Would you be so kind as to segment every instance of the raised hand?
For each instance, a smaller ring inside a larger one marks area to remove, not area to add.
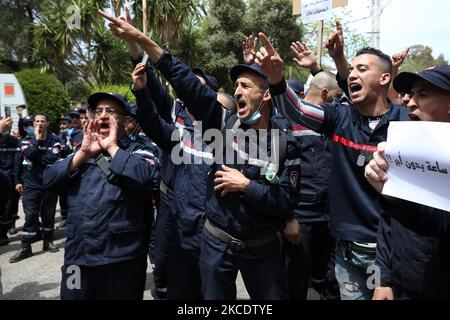
[[[255,63],[259,65],[268,77],[268,82],[271,84],[276,84],[280,83],[283,79],[283,73],[284,63],[280,56],[274,48],[267,37],[264,33],[259,33],[259,37],[262,41],[264,46],[260,48],[259,52],[256,53]]]
[[[250,65],[254,63],[256,52],[257,51],[256,46],[258,41],[258,37],[254,37],[253,35],[248,36],[250,37],[246,37],[245,41],[242,43],[243,57],[244,62],[246,65]]]
[[[96,133],[98,132],[100,127],[97,121],[95,120],[88,123],[83,130],[83,138],[81,146],[79,152],[82,156],[84,160],[92,157],[95,157],[101,153],[102,149],[96,137]]]
[[[141,63],[138,63],[132,74],[133,88],[134,92],[142,89],[146,87],[147,83],[147,75],[145,71],[145,65]]]
[[[119,38],[128,42],[138,42],[141,37],[145,36],[141,31],[134,27],[129,22],[122,18],[117,18],[104,12],[99,10],[100,15],[101,15],[112,23],[110,23],[108,25],[112,33]]]
[[[119,128],[118,123],[115,117],[111,115],[109,115],[109,124],[110,128],[109,135],[105,138],[101,137],[98,133],[94,133],[95,138],[102,149],[106,150],[113,158],[115,153],[119,147],[118,146]]]
[[[339,20],[336,20],[336,32],[328,36],[328,37],[325,43],[325,47],[328,49],[329,54],[333,59],[340,58],[344,57],[344,38],[343,29],[342,25]]]
[[[5,134],[7,132],[11,130],[11,128],[13,121],[11,117],[7,117],[0,120],[0,132],[1,134]]]
[[[403,51],[399,53],[395,53],[392,57],[393,65],[393,69],[395,74],[398,73],[399,68],[403,63],[406,58],[407,54],[408,55],[410,48],[408,47]]]
[[[310,48],[304,43],[298,41],[291,44],[291,49],[296,57],[295,56],[294,61],[299,67],[303,68],[308,69],[313,72],[317,72],[320,70],[320,66],[317,61],[317,59]]]

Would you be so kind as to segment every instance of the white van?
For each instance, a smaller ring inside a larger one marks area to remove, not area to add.
[[[19,82],[14,74],[0,74],[0,117],[12,117],[13,121],[13,125],[12,130],[18,130],[18,122],[19,118],[16,112],[16,107],[20,105],[26,105],[25,97]],[[28,115],[27,109],[22,110],[22,116],[24,117]]]

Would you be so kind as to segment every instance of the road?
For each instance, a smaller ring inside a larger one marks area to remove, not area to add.
[[[32,244],[33,256],[18,263],[10,264],[8,259],[12,256],[20,249],[21,245],[19,233],[10,237],[10,243],[6,246],[0,247],[0,255],[1,281],[3,285],[3,299],[8,300],[54,300],[59,299],[59,295],[61,277],[61,273],[60,269],[63,263],[64,248],[64,231],[60,230],[55,230],[55,243],[61,250],[56,253],[42,252],[42,241]],[[146,288],[144,295],[144,300],[152,300],[150,291],[153,287],[152,269],[150,263],[147,272]],[[238,277],[237,283],[238,293],[238,299],[247,299],[249,298],[241,277]],[[20,219],[15,223],[21,231],[24,221],[24,216],[21,202],[19,205],[20,209],[19,213]],[[60,222],[59,208],[56,214],[56,226]]]

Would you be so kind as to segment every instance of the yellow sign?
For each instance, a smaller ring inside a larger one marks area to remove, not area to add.
[[[293,15],[300,15],[302,6],[301,5],[301,0],[293,0]],[[333,8],[347,6],[348,4],[348,0],[333,0]]]

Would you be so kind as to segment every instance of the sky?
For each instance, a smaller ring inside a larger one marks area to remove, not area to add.
[[[450,1],[446,0],[381,0],[381,8],[384,8],[381,18],[381,50],[390,55],[397,52],[400,52],[407,47],[416,44],[422,44],[431,47],[435,58],[442,53],[448,61],[450,58]],[[370,0],[349,0],[349,7],[352,17],[348,20],[353,21],[370,16]],[[371,31],[371,18],[360,21],[352,22],[348,25],[359,32],[364,33]]]

